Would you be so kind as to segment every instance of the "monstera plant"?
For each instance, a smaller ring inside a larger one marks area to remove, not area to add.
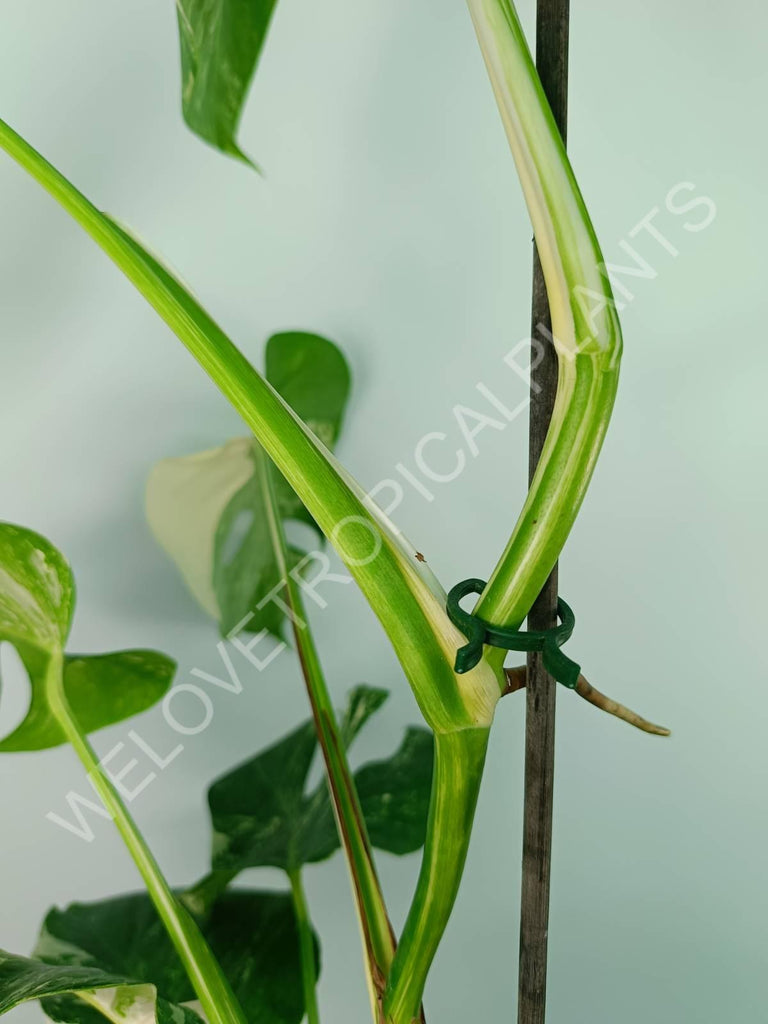
[[[15,647],[29,676],[32,696],[28,716],[0,745],[2,754],[71,744],[87,771],[98,801],[89,810],[113,819],[144,880],[146,891],[49,912],[32,956],[0,954],[0,1013],[35,998],[51,1020],[279,1024],[319,1019],[316,987],[321,955],[302,883],[302,867],[344,851],[362,935],[363,958],[374,1024],[407,1024],[424,1019],[424,985],[462,880],[495,707],[501,696],[520,687],[520,669],[505,667],[506,652],[520,628],[559,555],[580,507],[607,429],[617,388],[622,342],[616,310],[597,239],[510,0],[469,0],[469,9],[528,205],[546,284],[559,367],[557,401],[539,466],[522,509],[488,581],[468,581],[480,597],[471,613],[450,598],[422,555],[333,456],[352,380],[343,353],[331,340],[303,332],[276,334],[267,342],[263,372],[253,365],[173,274],[118,222],[102,212],[11,127],[0,120],[0,146],[69,213],[135,285],[243,419],[243,434],[219,448],[167,458],[152,470],[147,484],[147,515],[154,535],[223,639],[255,658],[264,641],[294,646],[312,714],[289,735],[215,781],[208,793],[212,832],[210,872],[191,888],[171,887],[127,809],[126,780],[95,755],[88,734],[137,713],[171,694],[175,667],[170,657],[148,650],[80,654],[66,649],[76,596],[71,569],[51,542],[22,526],[0,525],[0,639]],[[317,574],[329,574],[328,541],[380,620],[418,704],[424,723],[410,728],[389,758],[351,770],[346,752],[387,694],[356,682],[340,714],[331,699],[305,606],[317,598]],[[248,161],[236,139],[238,121],[276,0],[178,0],[184,117],[196,133],[226,153]],[[375,849],[402,855],[424,848],[410,911],[399,936],[392,927],[375,862]],[[569,661],[569,684],[594,702],[650,731],[663,732],[595,693]],[[283,871],[286,885],[266,891],[236,885],[244,869],[268,866]],[[555,664],[565,633],[539,639]],[[315,756],[323,762],[324,782],[309,781]]]

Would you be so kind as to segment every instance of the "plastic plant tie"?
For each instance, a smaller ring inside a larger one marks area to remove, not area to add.
[[[460,602],[468,593],[482,594],[487,582],[477,578],[470,578],[455,585],[448,594],[446,609],[451,622],[466,636],[468,643],[457,650],[454,669],[456,673],[462,674],[474,668],[481,659],[484,644],[506,650],[526,652],[536,651],[541,652],[544,666],[553,678],[570,689],[575,689],[581,671],[579,665],[562,652],[561,647],[571,636],[575,625],[575,617],[571,608],[563,599],[558,597],[557,612],[560,624],[550,629],[535,631],[521,631],[494,625],[462,608]]]

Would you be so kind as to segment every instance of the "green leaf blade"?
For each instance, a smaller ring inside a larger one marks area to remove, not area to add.
[[[434,738],[430,731],[420,727],[409,727],[400,747],[389,759],[365,765],[355,773],[355,782],[371,842],[376,848],[398,855],[407,855],[424,846],[433,772]]]
[[[33,531],[7,523],[0,523],[0,640],[12,644],[17,650],[29,676],[31,695],[29,708],[21,724],[0,742],[0,752],[29,751],[47,749],[67,742],[67,738],[49,703],[45,677],[51,658],[63,659],[62,681],[64,696],[82,731],[88,733],[124,720],[149,708],[159,701],[169,689],[176,667],[172,659],[156,651],[134,650],[97,655],[61,655],[70,627],[75,605],[75,587],[71,569],[61,553],[46,539]]]
[[[83,732],[90,733],[132,717],[154,706],[168,693],[176,668],[176,663],[164,654],[150,650],[130,650],[100,655],[74,655],[65,657],[63,680],[64,692],[70,708]],[[43,683],[44,666],[39,658],[29,656],[24,659],[29,672],[32,691],[30,707],[22,723],[0,742],[0,753],[50,749],[68,741],[48,704]]]
[[[56,963],[43,962],[38,959],[16,956],[0,950],[0,1016],[28,1001],[40,1000],[47,1016],[56,1021],[65,1021],[69,1024],[94,1024],[107,1018],[115,1024],[146,1024],[150,1012],[158,1024],[200,1024],[200,1018],[191,1009],[171,1005],[159,998],[153,985],[134,981],[122,975],[111,973],[92,963],[82,965],[71,961],[77,960],[77,951],[68,950]]]
[[[14,130],[0,119],[0,146],[31,174],[109,255],[176,334],[240,414],[283,475],[299,495],[360,586],[392,642],[427,723],[434,731],[445,732],[488,726],[504,685],[501,670],[482,662],[469,672],[459,676],[452,670],[457,649],[465,638],[452,624],[445,611],[445,592],[421,555],[368,499],[360,486],[338,464],[265,379],[257,371],[179,281],[121,227],[102,213]]]
[[[280,591],[283,574],[271,521],[275,513],[265,482],[262,462],[267,458],[254,438],[239,438],[210,451],[164,460],[155,466],[147,482],[147,519],[156,538],[173,561],[199,604],[218,621],[223,636],[236,629],[256,633],[265,629],[280,639],[286,612],[269,594]],[[332,448],[340,434],[351,385],[351,372],[340,348],[326,338],[307,332],[292,331],[271,336],[266,345],[266,378],[326,447]],[[273,482],[279,514],[285,519],[301,520],[322,535],[309,512],[283,476],[274,471]],[[307,551],[289,550],[289,570],[294,568]]]
[[[325,780],[307,794],[307,781],[317,745],[314,723],[310,720],[284,738],[237,767],[213,784],[209,791],[209,805],[214,831],[213,870],[234,877],[245,868],[275,866],[290,874],[306,864],[328,859],[341,845]],[[398,855],[412,852],[423,846],[432,780],[433,740],[428,729],[410,728],[399,750],[390,758],[363,766],[354,775],[362,807],[373,845]],[[360,686],[351,693],[340,731],[344,742],[350,744],[371,715],[384,703],[386,691]]]
[[[49,965],[60,965],[70,970],[103,972],[105,979],[142,978],[169,1011],[192,1013],[183,1005],[194,999],[194,992],[180,961],[147,894],[136,893],[92,903],[75,903],[62,910],[54,908],[46,917],[35,954]],[[288,894],[235,889],[219,897],[203,924],[203,931],[250,1024],[299,1024],[304,1012],[298,934],[292,900]],[[87,1008],[78,1008],[77,1016],[63,1018],[74,1024],[87,1024]],[[48,1009],[71,1013],[77,1004],[68,1000]]]
[[[75,585],[69,565],[58,550],[45,538],[29,529],[7,523],[0,523],[0,641],[6,640],[16,645],[47,651],[63,648],[68,635],[75,602]]]
[[[352,380],[349,365],[339,347],[327,338],[310,332],[292,331],[275,334],[268,339],[265,352],[265,376],[276,390],[328,449],[333,449],[339,436],[350,394]]]
[[[193,132],[222,152],[252,163],[237,144],[236,135],[243,107],[277,0],[176,0],[180,42],[182,81],[182,107],[184,119]]]
[[[318,745],[313,722],[307,722],[284,738],[242,764],[214,783],[209,790],[208,799],[214,830],[213,867],[215,871],[241,870],[245,867],[275,867],[288,871],[301,866],[296,860],[296,847],[306,813],[304,787]]]

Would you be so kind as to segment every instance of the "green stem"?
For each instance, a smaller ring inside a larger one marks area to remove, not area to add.
[[[584,498],[609,422],[618,383],[622,338],[616,307],[600,247],[531,56],[512,0],[468,0],[468,5],[528,205],[545,281],[559,366],[557,395],[551,423],[528,497],[509,542],[475,610],[485,618],[499,624],[519,626],[554,565],[568,535]],[[501,664],[498,654],[488,659],[496,668]]]
[[[453,658],[462,638],[445,614],[445,594],[425,561],[372,503],[349,475],[173,275],[111,219],[102,213],[16,132],[0,119],[0,145],[57,200],[117,265],[175,333],[239,413],[340,554],[386,630],[428,724],[437,731],[489,725],[504,682],[483,663],[462,677],[453,673]]]
[[[229,871],[221,870],[216,870],[210,872],[191,887],[180,893],[178,899],[198,920],[207,918],[219,897],[228,887],[233,880],[240,872],[236,870]]]
[[[339,833],[349,869],[362,936],[373,1014],[376,1021],[384,984],[395,952],[395,942],[373,858],[373,853],[353,777],[346,755],[345,746],[309,624],[300,586],[289,570],[286,541],[282,521],[278,513],[273,481],[273,470],[262,450],[255,446],[254,457],[264,493],[268,496],[267,508],[273,548],[292,613],[292,628],[326,770],[328,784]]]
[[[63,660],[60,651],[51,655],[46,671],[45,684],[48,705],[87,771],[94,787],[114,821],[146,885],[149,894],[182,962],[209,1024],[246,1024],[246,1019],[219,965],[193,919],[176,899],[138,828],[128,812],[111,780],[101,768],[97,757],[69,707],[63,688],[62,670]]]
[[[391,969],[384,1001],[384,1018],[387,1024],[408,1024],[417,1019],[428,972],[448,922],[457,894],[466,858],[487,748],[489,729],[473,729],[447,734],[435,734],[435,765],[426,844],[416,891]]]
[[[307,1024],[319,1024],[319,1015],[316,989],[317,981],[315,944],[301,877],[301,871],[297,869],[288,873],[291,887],[299,937],[303,987]]]

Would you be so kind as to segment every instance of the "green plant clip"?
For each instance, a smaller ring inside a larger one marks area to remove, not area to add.
[[[575,689],[580,673],[580,666],[561,651],[561,646],[571,637],[575,624],[575,616],[571,608],[562,598],[558,598],[557,609],[560,625],[542,631],[521,631],[493,625],[480,617],[463,609],[460,604],[461,600],[470,593],[482,594],[487,582],[477,578],[470,578],[455,585],[448,594],[446,608],[450,620],[466,637],[469,642],[457,651],[454,669],[460,675],[474,668],[481,659],[483,646],[487,645],[506,650],[542,652],[544,667],[558,682],[571,689]]]

